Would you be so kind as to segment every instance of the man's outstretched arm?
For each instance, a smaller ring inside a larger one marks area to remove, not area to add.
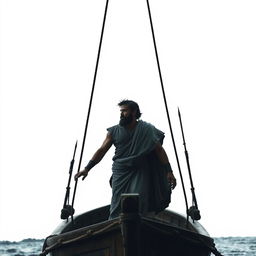
[[[75,179],[77,179],[82,176],[83,176],[83,179],[87,176],[89,171],[97,164],[100,162],[112,145],[113,144],[111,135],[108,133],[100,148],[96,151],[91,159],[87,165],[83,170],[78,172],[75,176]]]

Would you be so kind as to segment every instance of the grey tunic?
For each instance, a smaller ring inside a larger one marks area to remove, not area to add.
[[[122,193],[138,193],[140,202],[140,213],[152,212],[150,211],[159,212],[168,206],[170,202],[170,198],[171,190],[166,177],[167,173],[164,166],[160,162],[154,152],[155,145],[160,142],[162,144],[164,137],[164,133],[148,123],[140,120],[133,130],[129,130],[119,125],[114,126],[107,129],[111,135],[115,146],[115,154],[113,158],[112,173],[111,186],[112,184],[112,197],[110,211],[110,219],[118,216],[120,212],[120,199]]]

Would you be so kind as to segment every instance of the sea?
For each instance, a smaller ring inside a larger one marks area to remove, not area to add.
[[[214,239],[216,247],[220,253],[224,256],[256,256],[256,237],[219,237]],[[18,242],[10,241],[0,241],[0,256],[38,256],[41,252],[44,240],[42,239],[33,239],[29,238]]]

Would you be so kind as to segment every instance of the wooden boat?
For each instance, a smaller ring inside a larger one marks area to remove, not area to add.
[[[48,254],[55,256],[74,256],[78,255],[89,256],[172,256],[206,256],[211,254],[220,255],[216,249],[213,240],[199,222],[186,217],[172,211],[166,210],[156,215],[143,216],[138,213],[138,195],[130,194],[126,194],[122,196],[122,211],[119,217],[108,221],[109,210],[109,206],[105,206],[82,214],[74,217],[73,221],[71,220],[63,221],[50,237],[46,238],[41,256]]]
[[[105,206],[74,217],[73,216],[74,211],[73,207],[76,190],[77,180],[74,190],[73,198],[71,206],[66,204],[68,200],[70,187],[69,186],[71,178],[77,144],[76,144],[72,161],[70,165],[69,178],[63,209],[65,214],[68,213],[67,218],[54,232],[52,236],[46,237],[41,256],[49,254],[53,256],[161,256],[208,256],[212,253],[217,256],[221,255],[214,246],[214,242],[207,232],[199,223],[200,215],[197,204],[189,164],[181,120],[180,118],[183,140],[191,185],[192,196],[193,200],[193,206],[188,209],[185,189],[179,163],[166,100],[155,39],[149,1],[147,0],[147,6],[155,52],[163,96],[174,148],[180,175],[186,204],[186,217],[172,211],[166,210],[155,215],[141,215],[139,212],[139,194],[123,194],[121,198],[121,212],[118,218],[109,220],[109,206]],[[106,0],[105,8],[98,52],[95,70],[85,129],[78,170],[80,170],[82,157],[93,95],[99,60],[109,0]]]

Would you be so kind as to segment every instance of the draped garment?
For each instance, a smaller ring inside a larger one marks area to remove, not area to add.
[[[167,171],[164,165],[159,160],[154,151],[157,143],[163,143],[164,133],[153,126],[152,124],[139,120],[135,128],[130,130],[118,125],[108,128],[107,131],[111,134],[114,146],[115,146],[115,153],[113,159],[111,184],[112,186],[112,196],[110,210],[110,219],[117,217],[120,213],[120,201],[122,193],[139,193],[139,205],[140,213],[157,212],[164,210],[169,205],[170,201],[171,190],[167,180]]]

